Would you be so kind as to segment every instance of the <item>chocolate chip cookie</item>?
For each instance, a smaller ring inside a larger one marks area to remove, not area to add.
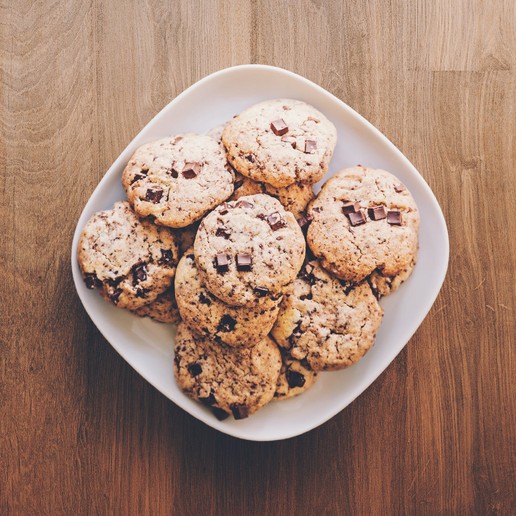
[[[281,348],[282,361],[282,365],[276,388],[275,398],[280,399],[287,399],[301,394],[310,388],[316,381],[318,373],[312,370],[306,361],[300,361],[293,358],[290,355],[285,349]]]
[[[134,314],[143,317],[148,317],[158,322],[176,324],[180,322],[180,317],[175,297],[174,289],[172,286],[171,288],[162,294],[161,294],[152,302],[133,311]]]
[[[278,344],[288,350],[292,357],[298,360],[305,360],[314,371],[342,369],[355,363],[369,350],[374,343],[376,334],[382,321],[383,312],[367,281],[357,285],[350,285],[333,277],[314,260],[306,264],[295,281],[291,292],[286,294],[280,307],[280,313],[271,333]]]
[[[376,270],[380,271],[382,276],[392,278],[406,270],[415,259],[418,245],[419,212],[413,197],[404,185],[394,176],[386,171],[358,166],[341,171],[327,181],[314,201],[309,205],[308,213],[312,220],[307,232],[307,240],[311,250],[320,260],[323,266],[341,279],[356,282],[361,281]]]
[[[176,274],[175,283],[177,304],[183,320],[195,334],[220,341],[232,346],[251,346],[264,339],[268,334],[277,318],[280,300],[276,300],[266,297],[255,303],[242,307],[229,306],[210,293],[203,284],[194,259],[193,249],[189,249],[179,262]]]
[[[203,215],[230,196],[233,191],[234,174],[226,165],[226,158],[218,142],[206,135],[189,133],[163,139],[144,145],[137,149],[123,172],[122,183],[127,193],[128,198],[136,213],[142,217],[153,216],[158,224],[178,228],[184,227],[200,219]]]
[[[302,265],[305,254],[305,241],[301,230],[293,215],[285,210],[277,200],[267,195],[259,194],[240,198],[238,201],[227,202],[219,206],[202,220],[197,233],[194,245],[195,259],[203,282],[209,291],[227,304],[238,306],[253,304],[264,298],[272,297],[278,299],[289,287]]]
[[[178,257],[178,251],[175,236],[168,228],[157,226],[148,220],[138,218],[131,208],[128,202],[117,202],[112,210],[98,212],[91,217],[82,231],[78,248],[78,260],[86,286],[91,289],[98,288],[100,293],[118,307],[134,310],[152,302],[162,293],[169,289],[175,274]]]
[[[254,346],[236,348],[214,342],[211,338],[196,338],[185,323],[179,323],[175,343],[174,371],[177,384],[189,396],[216,410],[215,414],[221,417],[232,414],[235,419],[243,419],[257,411],[273,399],[282,363],[279,349],[268,336]]]
[[[227,151],[228,160],[235,169],[245,176],[260,182],[265,182],[275,187],[284,187],[296,182],[312,184],[320,180],[327,171],[336,143],[337,135],[335,126],[321,113],[313,107],[299,100],[285,99],[275,99],[256,104],[233,118],[225,125],[222,135],[222,141]]]

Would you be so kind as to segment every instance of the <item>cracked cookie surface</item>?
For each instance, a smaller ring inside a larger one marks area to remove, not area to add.
[[[254,180],[267,183],[275,187],[284,187],[296,182],[312,184],[320,180],[327,171],[336,143],[337,135],[335,127],[325,116],[313,107],[301,101],[289,99],[275,99],[256,104],[233,118],[225,125],[222,135],[222,141],[226,149],[229,162],[240,173]]]
[[[153,301],[170,287],[175,274],[178,257],[178,251],[175,234],[167,228],[158,226],[147,220],[138,218],[131,208],[128,202],[117,202],[112,210],[97,212],[89,220],[82,231],[78,247],[78,260],[87,288],[98,288],[102,296],[121,308],[136,309]]]
[[[338,277],[348,281],[359,282],[378,269],[382,276],[392,278],[407,270],[416,257],[418,242],[419,212],[413,197],[404,185],[394,176],[386,171],[358,166],[343,170],[332,177],[325,183],[316,199],[308,206],[308,213],[312,220],[307,233],[307,241],[311,250],[320,260],[323,266]]]
[[[270,331],[277,317],[280,299],[276,300],[265,298],[248,306],[236,307],[228,305],[217,298],[204,286],[196,265],[193,253],[193,249],[189,249],[178,263],[175,281],[177,303],[182,319],[195,334],[221,341],[232,346],[252,346],[266,337]]]
[[[237,201],[226,202],[219,206],[203,219],[199,227],[194,244],[195,259],[203,282],[210,292],[226,303],[237,306],[255,303],[270,296],[277,299],[286,291],[301,267],[305,256],[305,242],[303,234],[292,213],[285,211],[279,201],[267,195],[260,194],[241,198]]]
[[[280,400],[294,397],[308,390],[315,382],[319,374],[312,370],[306,361],[300,361],[293,358],[290,355],[285,349],[281,348],[282,361],[282,365],[276,388],[275,398]]]
[[[174,288],[172,287],[158,296],[154,301],[135,310],[132,312],[141,317],[148,317],[158,322],[174,324],[178,324],[181,321],[175,297]]]
[[[197,338],[184,323],[179,323],[174,348],[174,372],[177,384],[189,396],[200,401],[207,406],[221,410],[227,414],[231,414],[237,419],[242,419],[260,409],[273,399],[280,370],[282,365],[280,352],[276,344],[268,337],[251,347],[236,348],[216,343],[211,338]]]
[[[159,140],[139,147],[131,158],[122,175],[122,183],[131,204],[138,215],[143,217],[154,216],[157,223],[176,228],[180,228],[190,225],[231,195],[233,191],[234,172],[226,166],[226,158],[218,142],[206,135],[188,133]]]
[[[271,333],[278,345],[288,350],[292,357],[298,360],[305,360],[314,371],[343,369],[358,361],[372,347],[383,316],[383,312],[367,281],[355,286],[344,284],[326,271],[315,260],[307,263],[294,283],[292,290],[284,296],[278,318]]]

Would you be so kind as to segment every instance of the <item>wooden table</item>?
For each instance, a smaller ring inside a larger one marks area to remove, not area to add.
[[[38,2],[13,0],[0,6],[0,157],[2,181],[0,197],[0,514],[401,514],[507,514],[515,509],[514,319],[516,206],[515,175],[515,4],[513,0],[343,1],[186,1],[178,2],[98,1]],[[247,62],[266,63],[290,69],[322,85],[370,120],[408,156],[432,187],[445,213],[451,238],[450,268],[444,287],[428,317],[397,359],[359,399],[322,427],[290,441],[260,444],[236,440],[204,426],[171,403],[128,366],[99,334],[81,306],[72,283],[69,252],[73,230],[83,206],[107,168],[142,126],[176,95],[203,76],[224,67]]]

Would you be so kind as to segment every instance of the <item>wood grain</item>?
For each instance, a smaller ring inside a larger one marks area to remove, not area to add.
[[[0,1],[0,444],[0,514],[504,514],[515,513],[514,369],[516,244],[515,137],[516,4],[512,0],[322,1],[279,2],[270,0],[153,2],[68,1]],[[81,209],[109,165],[141,127],[172,98],[207,73],[247,61],[286,67],[322,85],[364,115],[393,141],[424,175],[443,207],[451,238],[450,268],[445,285],[430,314],[400,356],[360,398],[324,426],[290,441],[263,444],[239,441],[213,431],[181,411],[138,376],[105,342],[81,307],[72,285],[69,250],[73,231]]]

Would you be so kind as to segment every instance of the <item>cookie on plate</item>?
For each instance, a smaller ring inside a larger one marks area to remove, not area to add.
[[[413,197],[404,185],[394,176],[386,171],[358,166],[341,171],[327,181],[314,201],[309,205],[308,213],[312,220],[307,233],[307,241],[313,253],[318,257],[325,268],[343,280],[355,282],[359,282],[378,269],[384,277],[394,277],[406,270],[415,259],[418,245],[419,212]]]
[[[306,361],[300,361],[293,358],[290,355],[285,349],[281,348],[282,361],[282,365],[276,388],[275,397],[280,400],[294,397],[308,390],[316,381],[318,373],[312,370]]]
[[[382,320],[383,312],[367,281],[355,286],[346,284],[333,277],[319,265],[318,261],[310,261],[304,267],[290,292],[286,294],[280,307],[279,315],[271,333],[278,344],[289,351],[290,355],[297,360],[305,360],[314,371],[343,369],[355,363],[369,350],[374,343],[376,335]]]
[[[162,293],[169,289],[175,274],[178,257],[178,250],[175,235],[168,228],[157,226],[148,220],[138,218],[131,208],[128,202],[117,202],[112,210],[97,212],[89,220],[83,230],[78,244],[78,260],[87,288],[98,288],[103,296],[119,307],[134,310],[152,302]]]
[[[230,306],[220,300],[208,291],[202,282],[195,261],[192,248],[182,258],[178,265],[175,281],[176,297],[178,306],[182,319],[195,334],[220,341],[231,346],[248,346],[253,345],[265,338],[271,329],[277,317],[280,299],[276,300],[267,297],[247,306],[239,307]]]
[[[122,175],[122,183],[131,204],[138,215],[143,217],[154,216],[156,223],[175,228],[185,227],[200,219],[203,215],[230,196],[233,191],[234,174],[226,165],[226,158],[218,142],[206,135],[189,133],[159,140],[139,147],[131,158]]]
[[[174,289],[172,286],[171,288],[158,296],[154,301],[133,311],[134,314],[143,317],[148,317],[158,322],[176,324],[180,322],[180,317],[175,297]]]
[[[335,126],[321,113],[313,107],[299,100],[285,99],[275,99],[256,104],[233,118],[225,125],[222,135],[222,141],[227,151],[228,160],[237,171],[249,178],[278,187],[284,187],[296,182],[312,184],[321,180],[328,168],[336,143],[337,135]]]
[[[260,194],[241,198],[237,201],[227,202],[219,206],[203,219],[199,227],[194,244],[195,259],[203,282],[209,291],[227,304],[239,306],[252,304],[270,296],[277,299],[287,290],[301,268],[305,254],[305,240],[299,225],[292,214],[284,210],[279,201],[267,195]]]
[[[265,183],[255,181],[237,173],[235,179],[234,192],[229,200],[236,200],[244,196],[262,193],[270,195],[278,199],[285,209],[293,214],[297,220],[305,213],[307,206],[315,197],[312,185],[306,184],[294,183],[286,187],[277,188]]]
[[[177,384],[186,394],[217,410],[216,415],[232,414],[235,419],[243,419],[257,411],[271,401],[274,395],[282,363],[280,352],[276,344],[268,337],[251,347],[235,348],[216,343],[211,338],[196,338],[185,323],[179,323],[174,348],[174,372]]]

